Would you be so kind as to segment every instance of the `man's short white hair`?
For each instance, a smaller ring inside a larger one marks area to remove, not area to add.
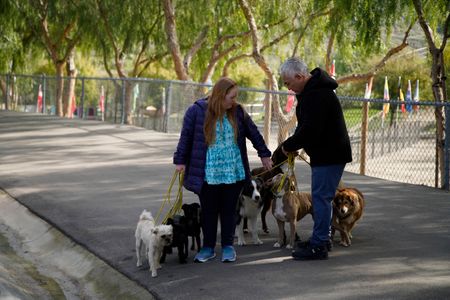
[[[280,70],[280,75],[283,76],[289,76],[293,77],[297,74],[309,74],[308,68],[305,62],[300,59],[301,58],[295,57],[290,57],[281,65]]]

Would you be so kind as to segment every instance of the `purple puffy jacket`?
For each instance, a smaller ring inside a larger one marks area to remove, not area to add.
[[[203,98],[198,100],[188,108],[185,114],[180,137],[173,159],[173,164],[185,164],[186,168],[184,180],[184,187],[189,190],[199,195],[204,181],[207,147],[204,136],[203,130],[205,115],[207,107],[207,98]],[[250,180],[250,172],[246,144],[246,137],[250,140],[257,151],[259,157],[270,157],[271,153],[265,144],[264,140],[260,133],[248,114],[247,114],[240,105],[237,110],[238,133],[237,142],[241,155],[246,175],[246,179]]]

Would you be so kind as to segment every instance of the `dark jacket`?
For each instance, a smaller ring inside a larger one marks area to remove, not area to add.
[[[205,140],[203,128],[207,106],[207,98],[198,100],[187,109],[184,119],[180,137],[176,151],[173,158],[173,164],[185,164],[186,168],[184,180],[184,184],[185,188],[199,195],[204,181],[207,147]],[[257,151],[259,157],[271,157],[271,152],[266,146],[262,136],[248,114],[247,114],[240,105],[237,110],[238,133],[237,142],[241,155],[246,175],[246,179],[250,180],[250,172],[246,144],[246,138],[250,139],[254,147]]]
[[[298,100],[298,104],[296,108],[296,114],[298,122],[297,127],[294,134],[286,140],[283,144],[284,149],[289,152],[303,148],[310,157],[311,167],[338,164],[344,164],[352,161],[352,156],[350,142],[341,106],[339,101],[334,91],[338,86],[337,82],[333,79],[323,70],[317,68],[310,72],[312,76],[307,82],[302,93],[296,95]]]

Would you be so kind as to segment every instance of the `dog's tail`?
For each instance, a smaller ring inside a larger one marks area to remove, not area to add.
[[[144,209],[139,218],[139,220],[153,220],[153,217],[150,211],[148,211],[145,209]]]

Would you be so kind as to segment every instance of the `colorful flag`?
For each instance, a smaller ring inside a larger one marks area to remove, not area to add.
[[[295,101],[295,92],[294,92],[290,90],[288,92],[287,100],[285,108],[285,110],[288,114],[290,112],[292,108]]]
[[[330,71],[330,75],[334,80],[336,76],[335,67],[335,60],[333,60],[332,63]]]
[[[406,111],[411,112],[412,112],[412,98],[411,83],[409,79],[408,82],[408,87],[407,89],[406,96],[405,100],[407,104],[406,105]]]
[[[418,102],[420,101],[419,92],[419,80],[416,80],[416,85],[415,92],[413,100],[414,102]],[[414,111],[418,111],[419,109],[419,105],[413,105],[413,107]]]
[[[102,113],[104,112],[104,97],[105,99],[104,92],[104,88],[102,84],[101,89],[101,91],[99,101],[99,108]]]
[[[399,99],[397,99],[401,102],[404,102],[404,96],[402,91],[401,82],[401,77],[399,77],[398,89],[399,91]],[[402,113],[406,113],[406,111],[405,104],[401,104],[401,111]]]
[[[102,84],[101,89],[101,91],[99,101],[99,108],[101,115],[101,120],[104,121],[104,113],[105,109],[104,104],[105,106],[105,101],[104,88]]]
[[[75,93],[73,93],[70,103],[69,116],[69,118],[73,118],[75,110],[77,109],[76,106],[76,102]]]
[[[38,113],[42,113],[43,111],[42,112],[43,100],[43,96],[42,87],[40,84],[38,89],[37,106],[37,111]]]
[[[391,100],[390,99],[389,92],[388,80],[386,75],[385,79],[384,88],[384,92],[383,99],[387,101]],[[384,103],[383,106],[382,118],[384,119],[388,113],[390,108],[390,103]]]

